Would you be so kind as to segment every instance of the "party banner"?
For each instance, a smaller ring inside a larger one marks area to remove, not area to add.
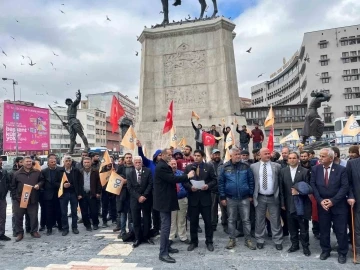
[[[33,186],[25,184],[24,183],[21,197],[20,206],[20,208],[27,208],[29,200]]]
[[[68,182],[68,180],[65,172],[64,171],[62,178],[58,192],[58,196],[59,198],[63,195],[64,187],[63,187],[65,182]]]
[[[124,179],[114,171],[112,171],[110,176],[109,179],[108,184],[106,190],[107,191],[114,194],[119,195],[121,191],[124,184]]]

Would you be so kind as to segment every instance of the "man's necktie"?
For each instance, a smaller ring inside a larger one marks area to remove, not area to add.
[[[141,173],[142,172],[138,171],[138,174],[137,181],[140,185],[141,183]]]
[[[264,190],[267,190],[267,170],[266,163],[264,163],[263,166],[263,182],[262,186]]]
[[[196,175],[199,176],[200,172],[200,169],[198,164],[196,171]]]
[[[324,178],[325,182],[325,186],[328,186],[329,179],[328,172],[329,167],[324,167],[325,171],[325,174]]]

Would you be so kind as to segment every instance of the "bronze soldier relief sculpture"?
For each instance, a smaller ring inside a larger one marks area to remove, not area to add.
[[[329,143],[322,141],[322,137],[324,130],[324,123],[319,114],[318,113],[317,109],[321,107],[321,103],[329,101],[331,97],[331,95],[321,91],[320,92],[316,91],[312,91],[310,95],[313,98],[309,106],[306,114],[305,119],[304,127],[302,133],[303,139],[301,143],[305,145],[306,140],[313,135],[317,141],[304,148],[309,149],[307,150],[321,148],[325,147]]]
[[[69,98],[65,99],[65,103],[68,107],[67,112],[67,116],[68,122],[63,122],[63,124],[70,134],[70,148],[68,154],[72,154],[74,153],[74,149],[76,142],[76,137],[78,134],[81,138],[83,142],[85,147],[85,151],[88,151],[89,149],[88,141],[83,131],[83,127],[79,120],[76,118],[77,114],[77,107],[80,103],[81,99],[81,94],[79,89],[76,95],[76,99],[74,102]]]
[[[169,0],[161,0],[163,7],[164,21],[163,19],[162,25],[169,24],[169,7],[168,9],[169,4]],[[206,10],[207,6],[206,0],[199,0],[199,2],[201,6],[201,11],[199,19],[203,19],[204,14]],[[214,18],[218,12],[217,3],[217,1],[216,0],[212,0],[214,6],[214,10],[212,15],[211,18]],[[175,0],[174,4],[172,5],[176,6],[181,5],[181,0]]]

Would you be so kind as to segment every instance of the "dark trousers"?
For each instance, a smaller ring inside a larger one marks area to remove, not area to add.
[[[62,230],[62,217],[60,203],[59,199],[55,193],[54,196],[51,200],[47,200],[43,201],[44,209],[41,209],[42,213],[44,210],[46,214],[46,226],[48,230],[53,228],[56,222],[58,225],[58,229]],[[66,213],[67,215],[67,210]]]
[[[91,227],[90,218],[88,217],[91,217],[93,225],[97,225],[99,224],[98,211],[97,199],[94,197],[90,197],[89,193],[82,195],[82,199],[79,200],[79,203],[81,211],[83,222],[83,223],[86,228]]]
[[[7,202],[5,198],[4,200],[0,200],[0,236],[5,234],[5,228],[6,216],[6,212]]]
[[[150,201],[146,201],[142,203],[140,203],[133,199],[131,199],[130,204],[131,211],[133,223],[133,228],[135,236],[135,239],[140,241],[144,240],[145,241],[149,239],[149,233],[151,225],[151,206]],[[141,213],[142,215],[143,218],[141,218]],[[142,223],[143,221],[143,227],[142,225],[141,227]]]
[[[13,234],[16,234],[16,224],[15,211],[14,206],[15,204],[13,199],[12,202],[12,226]],[[28,214],[26,212],[25,217],[25,227],[27,232],[30,232],[31,229],[30,224],[30,219]]]
[[[60,197],[59,202],[60,200],[61,214],[61,219],[62,229],[65,230],[69,230],[69,225],[67,213],[68,207],[69,201],[70,203],[71,212],[72,224],[72,229],[78,228],[77,227],[77,219],[78,221],[77,210],[78,202],[77,195],[73,192],[64,192],[62,196]]]
[[[288,223],[288,227],[290,234],[290,238],[292,245],[297,246],[299,246],[299,239],[303,247],[308,247],[309,245],[309,221],[305,219],[301,216],[299,216],[295,214],[290,214],[288,211],[287,216]],[[300,237],[299,238],[299,233],[300,233]]]
[[[38,231],[38,210],[39,204],[37,203],[29,203],[27,207],[28,208],[20,208],[20,202],[16,200],[13,200],[14,211],[15,215],[15,230],[16,234],[24,234],[23,223],[23,218],[25,214],[29,214],[30,228],[30,233],[33,233]]]
[[[43,194],[41,191],[39,194],[39,202],[41,210],[40,213],[40,227],[42,227],[42,228],[46,226],[47,222],[47,218],[46,216],[47,212],[46,211],[45,202],[43,198]]]
[[[211,223],[211,206],[203,206],[199,204],[200,205],[194,206],[190,205],[189,207],[190,215],[190,232],[191,242],[195,244],[198,244],[198,234],[199,218],[199,214],[201,214],[205,225],[205,232],[206,244],[212,244],[213,242],[213,231]]]
[[[196,148],[197,150],[201,150],[204,151],[204,144],[202,143],[196,142]]]
[[[104,223],[106,223],[108,214],[110,215],[112,221],[115,222],[116,220],[117,213],[116,210],[116,196],[104,190],[103,191],[101,195],[102,215],[103,224]]]
[[[314,235],[319,235],[320,233],[319,222],[317,221],[312,220],[312,231]]]
[[[160,244],[160,252],[159,256],[168,256],[169,254],[168,249],[170,244],[169,239],[171,224],[171,212],[158,212],[160,213],[161,221],[161,225]]]
[[[323,252],[331,252],[330,237],[331,229],[331,225],[333,222],[333,229],[337,239],[338,245],[338,250],[337,248],[338,253],[346,256],[348,251],[347,221],[348,211],[347,213],[347,208],[339,214],[334,214],[331,208],[327,211],[324,210],[322,206],[318,203],[319,226],[320,228],[320,245]]]
[[[216,229],[218,222],[218,207],[220,203],[219,202],[219,195],[217,193],[213,193],[212,191],[211,196],[212,200],[211,213],[211,218],[212,228],[215,229]]]
[[[286,210],[280,209],[280,215],[283,221],[283,227],[282,225],[283,235],[285,236],[289,235],[288,222],[288,216]]]

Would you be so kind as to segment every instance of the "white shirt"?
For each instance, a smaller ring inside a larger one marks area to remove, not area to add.
[[[329,181],[330,177],[331,168],[333,164],[332,162],[329,166],[328,170],[327,168],[328,174],[328,179]],[[324,175],[324,179],[325,179],[325,175],[326,171],[325,166],[323,166]]]
[[[294,168],[293,168],[290,166],[289,166],[292,180],[293,184],[294,182],[294,181],[298,167],[298,166]]]
[[[259,180],[259,193],[265,195],[273,195],[274,193],[274,187],[273,174],[270,161],[265,163],[261,161],[260,161]],[[267,188],[265,191],[263,188],[263,174],[264,164],[266,164],[267,174]]]

